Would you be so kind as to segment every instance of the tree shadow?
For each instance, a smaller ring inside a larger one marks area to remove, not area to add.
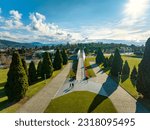
[[[101,69],[97,71],[96,74],[104,72],[101,70]]]
[[[117,89],[119,82],[120,79],[117,77],[116,76],[114,81],[114,79],[112,79],[109,75],[106,80],[102,85],[101,90],[100,89],[99,94],[103,93],[103,91],[105,91],[107,95],[108,96],[109,96]]]
[[[6,82],[2,82],[1,84],[0,82],[0,88],[5,86]]]
[[[105,73],[110,70],[110,67],[106,67],[108,68],[102,68],[102,73]]]
[[[100,104],[106,99],[107,99],[107,97],[99,95],[100,94],[97,94],[91,104],[88,110],[88,113],[90,113],[94,111],[96,107]]]
[[[88,69],[92,69],[97,67],[98,65],[95,63],[86,67]]]
[[[31,85],[37,84],[36,83],[46,80],[42,78],[38,78],[37,80],[29,84],[29,88]],[[48,78],[47,77],[47,79],[48,79]]]
[[[3,100],[5,101],[1,101],[0,104],[0,111],[6,108],[7,108],[12,105],[16,103],[17,102],[10,102],[7,100]]]
[[[141,98],[137,99],[136,106],[135,114],[136,113],[150,113],[150,107],[149,109],[150,105],[150,101],[148,99],[144,99]],[[145,106],[146,106],[146,107],[145,108]]]
[[[122,83],[128,79],[129,77],[129,75],[121,75],[121,83]]]
[[[6,95],[4,88],[0,90],[0,98],[7,96]]]
[[[96,72],[96,74],[100,73],[104,74],[102,73],[105,73],[111,69],[109,68],[100,68],[98,72]]]
[[[99,92],[95,97],[88,110],[89,114],[91,112],[100,104],[106,99],[117,89],[119,82],[120,79],[118,78],[117,77],[115,81],[109,76],[108,76],[105,82],[105,84],[104,82]],[[106,96],[101,96],[104,95]]]

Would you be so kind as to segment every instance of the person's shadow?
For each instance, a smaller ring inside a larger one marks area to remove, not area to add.
[[[108,76],[105,82],[105,84],[104,82],[99,92],[95,97],[90,106],[88,110],[89,113],[95,110],[96,107],[105,100],[117,89],[119,82],[120,79],[118,78],[117,77],[115,82],[110,76]],[[102,95],[106,95],[107,96],[102,96]]]

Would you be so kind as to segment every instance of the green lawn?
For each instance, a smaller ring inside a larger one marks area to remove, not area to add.
[[[4,89],[5,81],[6,83],[8,69],[0,69],[0,112],[6,112],[6,113],[10,112],[14,112],[23,104],[28,100],[36,93],[40,90],[46,85],[44,84],[50,82],[52,78],[53,78],[58,74],[59,74],[61,70],[55,71],[53,72],[53,76],[49,79],[48,79],[45,81],[43,81],[43,80],[36,83],[30,86],[29,87],[26,94],[26,97],[20,101],[14,104],[11,103],[11,104],[8,102],[7,97],[5,94]]]
[[[120,85],[128,92],[134,97],[137,99],[138,97],[138,91],[137,93],[136,88],[132,83],[130,79],[130,76],[123,82],[120,81]],[[122,56],[122,58],[124,61],[127,60],[129,64],[130,68],[130,74],[132,70],[134,66],[135,65],[137,69],[138,67],[139,62],[140,64],[141,58],[132,57],[128,56]]]
[[[86,91],[76,91],[78,92],[73,92],[60,97],[56,98],[51,101],[49,105],[45,111],[45,113],[88,113],[86,112],[92,113],[90,112],[97,113],[115,113],[117,112],[111,101],[108,98],[104,96],[98,95],[94,93]]]
[[[123,88],[131,95],[135,98],[137,99],[138,97],[138,91],[137,93],[136,88],[132,83],[130,79],[130,76],[124,81],[122,83],[120,79],[120,83],[119,83],[122,88]],[[130,67],[130,72],[131,72],[134,66],[135,65],[138,69],[138,64],[140,63],[141,59],[142,58],[138,58],[135,56],[131,56],[123,55],[122,57],[123,61],[127,60]],[[109,68],[103,70],[106,72],[104,73],[109,74],[110,70]],[[94,61],[95,57],[90,57],[89,59],[90,61]],[[99,66],[102,68],[103,68],[101,65]]]
[[[95,77],[96,76],[89,62],[89,60],[90,59],[86,58],[84,63],[85,67],[86,75],[87,73],[88,78]]]

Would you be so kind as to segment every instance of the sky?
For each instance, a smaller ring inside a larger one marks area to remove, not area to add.
[[[101,39],[124,40],[133,40],[138,42],[147,40],[150,35],[150,23],[149,25],[150,17],[150,0],[0,0],[0,39],[4,39],[22,42],[31,42],[54,43],[64,43],[68,42],[72,43],[83,42],[89,42],[100,41]]]

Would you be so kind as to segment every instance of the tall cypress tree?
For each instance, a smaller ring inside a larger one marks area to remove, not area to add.
[[[96,60],[96,64],[100,64],[104,62],[105,58],[101,49],[102,48],[98,48],[97,53]]]
[[[63,65],[63,59],[61,54],[59,50],[60,49],[57,49],[55,55],[53,65],[54,69],[57,70],[61,69]]]
[[[37,74],[34,62],[32,60],[31,63],[30,62],[28,72],[29,76],[28,74],[29,79],[29,83],[30,85],[34,83],[36,80],[37,82]]]
[[[43,56],[43,59],[41,69],[41,77],[44,79],[46,75],[46,78],[48,78],[52,76],[53,72],[53,66],[49,56],[48,52],[45,52]]]
[[[24,68],[27,75],[28,77],[28,71],[26,62],[24,58],[21,59],[21,60]]]
[[[144,95],[144,97],[146,97],[150,98],[150,38],[149,38],[146,43],[144,55],[142,60],[139,65],[138,70],[137,85],[136,83],[137,89],[137,91]]]
[[[116,49],[115,52],[113,60],[112,65],[110,72],[111,75],[117,77],[119,73],[120,74],[121,74],[123,61],[120,54],[118,49]]]
[[[49,53],[50,60],[52,61],[52,55],[53,54]]]
[[[104,68],[107,68],[108,67],[108,63],[109,59],[107,58],[105,58],[103,64]]]
[[[68,62],[68,57],[64,48],[61,52],[63,60],[63,65],[66,65]]]
[[[37,70],[37,76],[40,77],[41,77],[41,73],[42,69],[41,71],[42,65],[41,59],[38,63]]]
[[[21,59],[18,53],[16,52],[14,52],[12,56],[12,62],[11,62],[9,70],[7,76],[8,76],[7,81],[5,87],[5,91],[9,101],[18,101],[24,97],[29,85],[28,84],[28,79],[25,71],[22,64]]]
[[[113,59],[114,57],[112,53],[108,60],[108,66],[111,67],[113,62]]]
[[[134,66],[130,76],[130,79],[135,80],[137,80],[137,75],[138,73],[136,67]]]
[[[130,73],[130,69],[129,65],[127,61],[126,60],[123,66],[122,73],[122,75],[129,75]]]

